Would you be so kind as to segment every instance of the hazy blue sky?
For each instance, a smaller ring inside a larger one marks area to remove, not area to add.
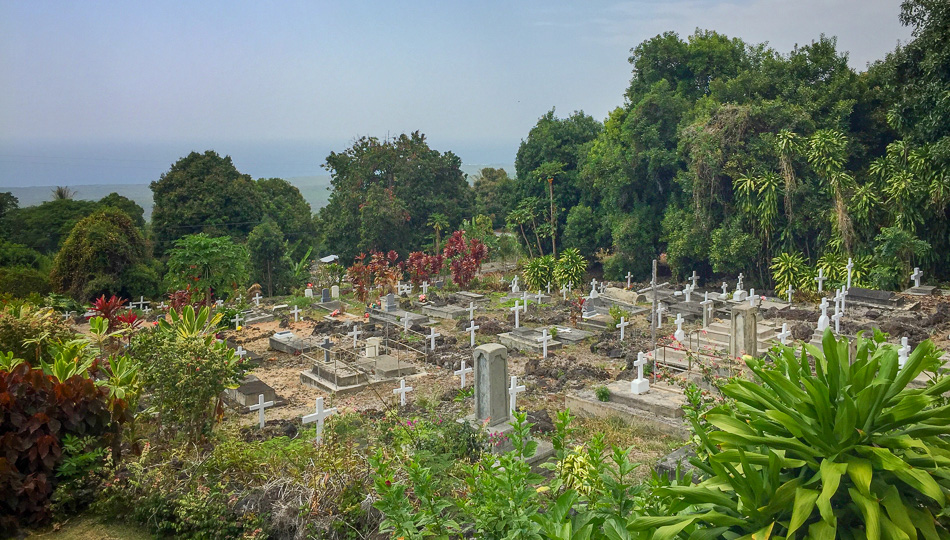
[[[235,2],[231,1],[172,2],[0,0],[0,185],[153,181],[181,154],[210,147],[233,156],[240,169],[255,176],[320,174],[319,166],[330,150],[343,150],[355,137],[422,130],[436,150],[453,150],[467,163],[512,163],[518,144],[539,117],[554,105],[561,116],[580,109],[600,119],[619,104],[630,76],[629,50],[643,40],[670,29],[686,35],[698,27],[713,29],[754,42],[767,41],[782,53],[824,34],[838,36],[840,49],[850,51],[851,64],[860,70],[910,36],[898,22],[898,0],[739,0],[454,2],[450,1]]]

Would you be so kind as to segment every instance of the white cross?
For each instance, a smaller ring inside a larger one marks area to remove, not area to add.
[[[475,346],[475,331],[481,327],[474,324],[474,320],[470,320],[470,326],[465,330],[470,332],[470,345],[473,349]]]
[[[423,295],[427,295],[428,289],[430,285],[429,285],[428,281],[424,281],[421,286],[423,291]]]
[[[749,298],[750,306],[755,306],[755,301],[756,299],[755,294],[755,290],[753,287],[751,290],[750,288]]]
[[[410,328],[410,323],[408,315],[407,317],[403,317],[403,321],[404,331],[408,332]]]
[[[695,285],[692,285],[684,287],[683,291],[685,298],[685,302],[691,302],[691,295],[695,287]]]
[[[143,307],[149,303],[145,301],[144,300],[144,296],[140,296],[140,300],[139,301],[134,303],[130,301],[130,306],[136,306],[136,304],[140,310]]]
[[[840,319],[844,316],[843,312],[836,309],[835,314],[831,317],[835,324],[835,333],[840,335]],[[837,304],[836,307],[837,309]]]
[[[248,354],[246,350],[244,350],[242,346],[239,345],[235,351],[235,354],[242,358]]]
[[[406,403],[406,393],[413,391],[413,387],[405,385],[405,379],[400,379],[400,387],[393,390],[393,394],[396,395],[396,394],[400,395],[400,405],[405,407]]]
[[[637,369],[638,374],[636,379],[631,382],[631,392],[634,394],[643,394],[649,390],[649,380],[644,377],[644,367],[647,362],[647,357],[645,353],[639,351],[638,357],[634,364]]]
[[[604,281],[599,283],[599,289],[601,293],[605,292],[605,290],[607,286],[607,282]]]
[[[704,317],[703,318],[704,326],[708,326],[708,320],[709,306],[715,302],[709,299],[709,293],[707,290],[704,294],[704,300],[700,304],[703,308],[703,313]]]
[[[353,324],[351,332],[349,332],[345,335],[353,337],[353,349],[357,348],[357,340],[359,335],[362,334],[362,331],[358,329],[357,325]]]
[[[692,285],[694,289],[697,285],[697,284],[699,277],[696,271],[694,270],[690,279],[692,281]]]
[[[917,267],[915,267],[913,272],[911,276],[911,279],[913,279],[915,283],[915,287],[920,287],[920,283],[922,276],[923,275],[921,270]]]
[[[722,285],[722,295],[724,296],[728,294],[728,284],[725,282],[723,282]]]
[[[627,284],[627,289],[630,289],[631,287],[632,273],[628,271],[627,276],[626,274]]]
[[[682,344],[685,340],[685,335],[681,325],[685,322],[683,318],[681,313],[678,313],[676,318],[674,322],[677,326],[677,329],[674,333],[674,339]]]
[[[219,299],[215,301],[215,305],[219,308],[223,306],[224,302],[222,299]]]
[[[234,323],[236,331],[239,328],[240,324],[244,319],[241,316],[240,312],[237,312],[235,316],[230,322]]]
[[[560,291],[562,294],[563,300],[567,301],[567,294],[568,290],[566,286],[567,285],[563,285],[560,290]]]
[[[470,304],[469,308],[467,308],[468,313],[469,311],[470,320],[474,320],[474,313],[476,309],[476,306],[474,302],[470,302]]]
[[[290,313],[294,315],[294,318],[295,322],[299,322],[299,313],[301,313],[301,311],[298,306],[295,305],[294,308]]]
[[[841,309],[843,313],[846,307],[845,304],[846,296],[850,295],[849,294],[848,290],[843,285],[839,291],[838,291],[836,299],[840,296]]]
[[[540,305],[542,302],[543,296],[541,291],[539,288],[536,298],[536,302]]]
[[[515,306],[509,309],[514,312],[515,322],[515,329],[519,328],[519,314],[521,310],[521,308],[520,304],[518,300],[516,300]]]
[[[659,303],[656,312],[656,327],[659,328],[662,326],[662,314],[668,311],[666,307],[665,307],[663,303]]]
[[[847,272],[847,288],[850,289],[852,282],[852,273],[854,266],[852,259],[853,258],[849,258],[846,266]]]
[[[511,376],[510,381],[510,386],[508,390],[510,398],[509,397],[510,410],[512,414],[516,411],[517,399],[517,394],[526,391],[526,387],[524,385],[518,386],[517,383],[517,376]]]
[[[263,430],[265,423],[265,408],[274,406],[274,402],[270,401],[264,402],[264,394],[259,394],[259,400],[257,404],[249,406],[248,408],[251,412],[257,410],[259,413],[259,427]]]
[[[435,342],[436,337],[440,337],[442,335],[435,332],[434,327],[430,327],[430,335],[426,337],[430,340],[430,350],[434,351],[436,347]]]
[[[527,311],[527,307],[529,302],[527,291],[523,291],[522,296],[523,308],[525,312]]]
[[[537,341],[542,343],[543,353],[543,358],[547,358],[548,348],[548,342],[552,340],[552,336],[548,334],[548,330],[546,328],[542,330],[542,335],[540,338],[536,338],[536,342]]]
[[[75,312],[71,311],[68,311],[63,314],[63,319],[64,321],[69,319],[72,315]]]
[[[823,268],[819,268],[819,272],[818,277],[813,279],[818,282],[817,292],[820,293],[823,291],[823,282],[827,279],[824,275]]]
[[[817,327],[818,331],[823,333],[829,324],[829,318],[827,314],[827,310],[829,306],[827,297],[823,297],[821,302],[820,307],[822,313],[819,318]]]
[[[741,272],[738,276],[738,279],[736,289],[739,290],[743,288],[743,280],[744,276]]]
[[[322,443],[322,435],[325,419],[333,415],[337,412],[337,408],[324,409],[324,397],[318,397],[315,401],[315,412],[302,417],[302,424],[304,424],[316,422],[316,432],[315,441],[318,445]]]
[[[591,284],[591,294],[595,293],[596,292],[597,282],[596,278],[593,278],[590,284]]]
[[[548,294],[550,295],[551,289],[551,282],[548,282],[546,288]],[[539,292],[540,294],[540,291]]]
[[[461,380],[461,384],[460,388],[464,389],[466,385],[466,374],[473,372],[473,368],[469,367],[467,369],[465,360],[461,360],[461,369],[454,371],[454,374],[460,376]]]
[[[160,303],[158,307],[159,309],[164,310],[168,308],[168,306],[163,302]]]
[[[142,310],[145,315],[147,315],[153,310],[148,306],[146,305]]]
[[[903,368],[907,361],[911,349],[908,344],[908,337],[901,337],[901,347],[898,351],[899,357],[899,368]]]
[[[568,290],[568,292],[571,292],[573,287],[573,282],[569,282],[567,286]]]
[[[260,303],[260,301],[262,298],[260,292],[257,292],[253,298],[252,298],[255,303],[256,304],[254,305],[259,307]]]
[[[520,291],[518,284],[519,284],[519,280],[518,276],[516,276],[512,279],[511,284],[511,291],[512,293],[516,293]]]
[[[630,325],[631,323],[630,322],[625,320],[626,319],[622,316],[621,315],[619,324],[617,325],[620,330],[620,341],[624,340],[625,336],[625,327]]]
[[[783,323],[782,330],[777,336],[779,339],[782,345],[787,345],[787,338],[791,336],[791,332],[788,329],[787,323]]]
[[[788,303],[792,303],[792,296],[795,291],[794,290],[791,284],[788,286],[787,293],[787,299]]]

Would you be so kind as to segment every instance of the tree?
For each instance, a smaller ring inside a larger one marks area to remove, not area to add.
[[[552,255],[556,257],[557,253],[556,245],[557,215],[555,208],[553,187],[555,178],[564,174],[564,170],[565,164],[558,161],[549,161],[541,164],[533,173],[541,183],[547,183],[549,198],[549,217],[550,231],[552,246]]]
[[[56,186],[52,191],[52,200],[68,200],[74,198],[77,192],[65,186]]]
[[[313,223],[311,206],[302,195],[297,187],[280,178],[270,178],[257,180],[264,203],[264,215],[276,224],[292,248],[291,256],[296,259],[300,258],[313,246],[316,234],[316,230]]]
[[[227,235],[238,241],[244,240],[252,228],[260,223],[265,209],[261,191],[251,177],[238,171],[229,156],[221,157],[211,149],[202,154],[193,152],[178,161],[156,181],[150,184],[154,201],[152,224],[156,255],[163,256],[176,240],[187,235],[202,233],[212,236]]]
[[[503,227],[507,216],[513,205],[512,198],[513,182],[506,171],[502,168],[491,168],[487,167],[481,169],[479,173],[475,175],[473,185],[476,213],[487,215],[492,219],[494,228]]]
[[[144,238],[127,214],[114,208],[105,208],[80,221],[72,230],[54,260],[50,278],[54,288],[80,301],[86,301],[103,294],[129,297],[133,294],[152,293],[158,278],[152,273],[151,283],[138,283],[131,281],[130,276],[150,275],[146,265],[148,254]],[[135,266],[145,266],[146,270],[140,269],[133,273]]]
[[[287,253],[287,246],[280,228],[270,218],[253,229],[249,235],[247,244],[249,255],[251,281],[265,285],[268,296],[274,296],[275,289],[281,294],[286,293],[289,288],[291,280],[291,260]]]
[[[437,254],[440,250],[441,236],[441,231],[449,226],[448,219],[443,213],[436,213],[431,215],[426,225],[433,228],[434,232],[434,237],[435,243],[434,250]]]
[[[196,299],[203,300],[206,305],[210,305],[214,297],[225,297],[246,283],[248,254],[244,246],[235,244],[230,237],[211,237],[202,233],[182,237],[175,241],[174,247],[169,251],[168,272],[165,278],[168,288],[193,291]]]
[[[19,200],[10,192],[0,192],[0,221],[9,212],[18,208]]]
[[[145,226],[144,213],[144,209],[134,201],[115,192],[113,192],[99,200],[99,207],[112,207],[120,210],[126,213],[137,227],[141,228]]]
[[[61,241],[68,235],[76,223],[98,210],[98,203],[91,201],[68,199],[59,199],[42,203],[35,206],[13,209],[7,212],[3,220],[10,242],[24,245],[45,254],[53,254],[59,249]]]

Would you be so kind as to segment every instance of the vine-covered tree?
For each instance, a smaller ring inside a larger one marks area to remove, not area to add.
[[[168,289],[193,291],[194,297],[210,305],[214,298],[227,298],[247,282],[248,253],[244,245],[236,244],[229,236],[211,237],[202,233],[182,237],[175,241],[174,247],[169,251],[168,272],[165,279]]]
[[[260,284],[269,296],[276,294],[286,294],[292,282],[291,261],[287,253],[287,243],[282,232],[276,223],[268,218],[254,229],[249,233],[247,245],[249,253],[250,273],[251,281]]]
[[[270,178],[257,180],[264,205],[264,215],[275,223],[292,249],[291,256],[295,259],[301,258],[314,243],[316,231],[313,223],[311,206],[304,198],[298,189],[287,181],[279,178]]]

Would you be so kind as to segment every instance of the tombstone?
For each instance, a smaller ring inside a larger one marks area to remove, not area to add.
[[[732,299],[739,302],[746,300],[748,297],[748,293],[737,286],[737,288],[733,294]]]
[[[292,331],[283,331],[274,333],[269,339],[269,345],[271,349],[291,354],[295,354],[306,353],[314,349],[311,339],[298,338]]]
[[[620,340],[623,341],[625,337],[625,327],[630,325],[631,323],[630,322],[625,320],[626,319],[622,316],[621,315],[620,320],[618,326],[620,330]]]
[[[382,311],[387,312],[392,312],[398,309],[396,302],[394,293],[390,293],[382,298],[381,305]]]
[[[436,347],[436,341],[435,343],[436,338],[441,336],[441,334],[435,332],[434,327],[430,327],[430,333],[427,337],[430,341],[430,351],[435,351]]]
[[[382,338],[376,337],[371,337],[366,339],[366,343],[364,353],[364,357],[368,358],[372,358],[380,356],[382,348]]]
[[[400,386],[393,390],[393,395],[400,395],[400,404],[403,408],[406,404],[406,394],[412,391],[413,387],[405,385],[405,378],[400,379]]]
[[[470,334],[470,345],[473,349],[475,346],[475,333],[481,326],[475,325],[474,320],[470,320],[470,326],[466,329]]]
[[[338,285],[334,285],[330,288],[331,292],[331,298],[334,300],[338,300],[340,297],[340,288]]]
[[[818,282],[817,291],[820,295],[823,291],[823,282],[828,279],[824,275],[823,268],[819,268],[819,274],[814,280]]]
[[[259,395],[258,403],[247,408],[251,411],[257,410],[259,413],[259,426],[262,430],[265,425],[265,409],[274,406],[274,401],[265,401],[264,393]]]
[[[737,283],[737,287],[736,285],[737,290],[742,289],[743,289],[743,282],[744,276],[741,272],[738,276]]]
[[[752,356],[757,356],[757,314],[758,308],[747,304],[741,304],[733,307],[731,313],[731,324],[730,353],[733,359],[745,354]]]
[[[460,388],[463,389],[466,387],[466,375],[475,371],[470,367],[466,367],[466,363],[464,359],[461,362],[461,369],[454,371],[454,374],[460,376]]]
[[[685,298],[685,302],[689,303],[690,301],[691,303],[691,295],[693,291],[695,286],[688,286],[684,287],[683,292]]]
[[[915,267],[913,272],[910,277],[914,282],[914,287],[918,288],[921,286],[920,283],[923,274],[921,270],[917,267]]]
[[[514,306],[508,310],[515,312],[514,313],[515,320],[515,324],[514,328],[516,329],[520,327],[519,322],[519,315],[521,308],[517,299]]]
[[[516,276],[512,279],[511,284],[511,293],[517,293],[521,292],[519,286],[519,280],[518,276]]]
[[[517,385],[517,376],[510,376],[510,385],[508,389],[509,399],[509,410],[512,416],[517,410],[517,394],[527,391],[525,385]]]
[[[899,368],[902,370],[908,360],[910,349],[907,337],[901,337],[901,346],[898,350],[899,360]]]
[[[316,430],[315,443],[318,445],[322,443],[322,435],[325,419],[337,412],[337,408],[324,409],[324,397],[318,397],[315,401],[315,412],[307,415],[303,416],[301,420],[302,424],[306,424],[316,422]]]
[[[827,313],[828,307],[829,307],[827,298],[826,297],[821,300],[820,308],[822,313],[818,320],[817,329],[820,334],[823,334],[825,330],[829,327],[830,323],[829,317]]]
[[[711,317],[711,312],[714,307],[714,301],[709,298],[709,294],[707,290],[704,294],[704,300],[700,303],[703,308],[702,312],[703,314],[703,321],[702,323],[704,328],[709,326],[710,321]]]
[[[749,295],[748,299],[751,306],[755,306],[759,303],[761,303],[761,298],[760,298],[755,295],[755,291],[754,289],[750,289]]]
[[[535,339],[542,344],[542,351],[543,349],[542,357],[547,359],[548,353],[548,343],[552,340],[552,336],[548,332],[547,328],[542,329],[542,333],[541,337]]]
[[[305,289],[304,293],[305,298],[313,298],[313,289],[309,287]]]
[[[634,364],[637,369],[637,378],[631,381],[630,390],[633,394],[640,395],[648,392],[650,387],[649,380],[644,377],[644,367],[647,362],[647,358],[645,353],[639,351],[638,357]]]
[[[290,313],[294,316],[294,322],[299,322],[299,315],[301,311],[298,306],[295,305],[293,309]]]
[[[325,337],[323,341],[319,346],[324,352],[324,363],[330,363],[330,351],[333,345],[329,337]]]
[[[725,281],[722,284],[722,292],[719,296],[720,300],[728,300],[730,296],[728,292],[728,285]]]
[[[656,312],[656,328],[660,328],[662,325],[662,315],[668,311],[668,309],[663,303],[659,303]]]
[[[428,294],[428,290],[430,286],[428,282],[429,281],[425,281],[421,284],[422,292],[423,290],[423,295],[427,295]]]
[[[685,343],[685,334],[682,328],[684,321],[682,314],[677,314],[675,321],[674,321],[677,327],[676,331],[674,333],[674,339],[681,343]]]
[[[791,333],[788,329],[788,323],[783,323],[781,332],[777,336],[780,341],[782,345],[787,345],[787,340],[791,335]]]
[[[506,384],[508,381],[507,348],[499,344],[492,343],[480,346],[476,348],[473,355],[475,379],[475,419],[479,422],[487,422],[488,427],[508,423],[510,416]]]
[[[567,285],[565,285],[561,287],[560,292],[562,293],[562,297],[565,302],[567,300],[567,296],[568,290],[566,286]]]
[[[322,303],[326,303],[331,301],[331,297],[330,290],[327,288],[322,288],[321,291],[321,297],[320,302]]]
[[[599,294],[597,290],[597,282],[596,278],[592,278],[591,285],[591,290],[587,297],[591,299],[596,298],[600,295]]]
[[[356,349],[357,347],[358,336],[363,333],[357,326],[355,323],[352,326],[352,330],[345,335],[349,336],[353,338],[353,348]]]
[[[257,377],[253,375],[247,375],[240,383],[237,388],[230,388],[225,390],[225,397],[234,404],[241,407],[249,407],[259,402],[259,396],[263,395],[265,401],[277,401],[277,396],[275,390]]]

